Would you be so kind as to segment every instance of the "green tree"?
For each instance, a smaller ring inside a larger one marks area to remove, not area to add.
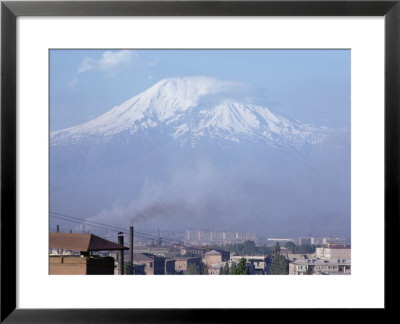
[[[199,268],[196,264],[192,263],[188,265],[187,270],[187,274],[190,275],[195,275],[200,274]]]
[[[295,250],[296,246],[293,242],[289,241],[285,243],[284,247],[288,249],[291,249],[293,251]]]
[[[243,250],[244,254],[249,255],[253,255],[257,254],[257,249],[255,245],[254,241],[246,240],[248,241],[243,242]]]
[[[208,275],[208,267],[202,262],[198,265],[194,263],[189,264],[187,268],[186,274],[191,275]]]
[[[224,268],[221,266],[220,268],[219,275],[224,275]]]
[[[314,253],[315,251],[315,245],[305,244],[303,245],[297,246],[295,251],[297,251],[294,253],[303,254],[307,254]]]
[[[272,275],[287,275],[288,273],[288,263],[285,257],[282,255],[276,254],[278,255],[274,256],[271,262],[270,273]]]
[[[254,242],[255,241],[246,240],[248,241],[242,242],[244,243],[229,244],[223,245],[222,248],[223,250],[231,252],[234,252],[239,255],[248,255],[267,254],[271,254],[272,252],[272,248],[268,246],[265,245],[261,246],[256,246]]]
[[[279,254],[280,252],[280,247],[279,242],[277,242],[273,250],[273,254]]]
[[[246,260],[245,258],[241,258],[241,260],[240,260],[236,270],[236,274],[241,275],[248,275],[249,273],[249,271],[247,267],[246,266]]]
[[[229,274],[236,274],[237,270],[237,264],[233,261],[231,265],[230,271]]]
[[[228,275],[230,270],[229,267],[229,266],[228,262],[226,262],[223,269],[223,273],[226,275]]]
[[[124,274],[127,275],[133,274],[133,267],[131,267],[131,263],[129,262],[125,262],[124,265]]]

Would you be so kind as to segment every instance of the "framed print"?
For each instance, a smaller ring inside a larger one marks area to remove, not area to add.
[[[396,1],[265,1],[70,1],[3,1],[1,8],[2,39],[1,152],[2,159],[1,238],[1,320],[7,322],[194,322],[224,322],[241,313],[262,316],[270,309],[393,309],[394,301],[390,296],[398,282],[391,263],[398,229],[399,98],[400,4]]]

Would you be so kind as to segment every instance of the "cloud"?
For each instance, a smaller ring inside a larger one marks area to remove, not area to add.
[[[77,73],[78,74],[88,71],[93,69],[94,65],[94,60],[92,58],[86,57],[78,68]]]
[[[73,87],[77,84],[78,80],[77,76],[83,73],[91,71],[95,71],[103,73],[107,73],[109,75],[115,75],[124,70],[129,66],[136,68],[136,69],[141,68],[149,67],[155,64],[155,62],[149,61],[142,59],[136,51],[132,50],[120,50],[118,51],[105,51],[100,58],[96,59],[89,57],[85,57],[77,69],[74,77],[68,84],[69,87]]]
[[[69,81],[67,85],[72,88],[78,83],[78,80],[75,76],[73,79]]]
[[[113,72],[120,67],[130,63],[133,58],[138,58],[137,52],[128,50],[123,50],[116,52],[108,51],[104,52],[100,60],[96,64],[96,70],[103,72]]]
[[[85,57],[75,73],[80,74],[91,70],[101,72],[114,74],[120,71],[125,67],[130,64],[134,61],[138,61],[139,57],[138,53],[136,51],[128,50],[122,50],[118,51],[105,51],[99,59],[95,59],[90,57]]]

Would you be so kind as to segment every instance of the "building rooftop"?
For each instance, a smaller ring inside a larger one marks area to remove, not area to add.
[[[144,261],[147,260],[153,260],[157,257],[158,258],[162,258],[161,256],[157,256],[153,254],[147,253],[134,253],[133,255],[133,259],[136,260]]]
[[[297,260],[292,262],[298,265],[351,265],[351,260],[345,260],[341,259],[337,260],[327,260],[313,259],[311,259],[306,260]]]
[[[220,255],[221,253],[215,250],[212,250],[208,252],[207,251],[206,255]]]
[[[173,259],[180,261],[178,260],[184,260],[197,259],[201,259],[201,256],[194,256],[188,257],[178,256]]]
[[[223,262],[214,264],[207,266],[211,269],[220,269],[220,268],[225,266],[226,262]],[[229,262],[228,263],[229,265]]]
[[[86,252],[93,251],[100,251],[123,250],[128,250],[129,248],[104,239],[95,235],[86,233],[82,234],[74,233],[66,233],[50,232],[50,238],[49,247],[52,248],[69,250]]]
[[[350,249],[352,248],[348,246],[338,245],[327,245],[329,246],[325,247],[325,249]]]
[[[230,257],[232,258],[230,259],[235,259],[233,260],[244,258],[248,260],[263,260],[267,258],[267,256],[261,255],[257,255],[253,256],[249,255],[235,255]]]

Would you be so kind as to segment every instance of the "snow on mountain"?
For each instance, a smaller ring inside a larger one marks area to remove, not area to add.
[[[100,116],[83,124],[52,132],[50,136],[52,146],[63,144],[78,143],[93,138],[111,138],[115,135],[126,132],[132,136],[153,130],[162,129],[164,133],[183,144],[188,143],[195,145],[202,137],[207,137],[238,142],[242,140],[263,140],[273,145],[286,145],[301,146],[306,143],[311,144],[320,144],[333,132],[331,130],[293,121],[273,113],[266,107],[241,102],[231,99],[229,95],[242,86],[240,83],[220,80],[208,77],[185,77],[183,78],[169,78],[160,81],[153,86]]]

